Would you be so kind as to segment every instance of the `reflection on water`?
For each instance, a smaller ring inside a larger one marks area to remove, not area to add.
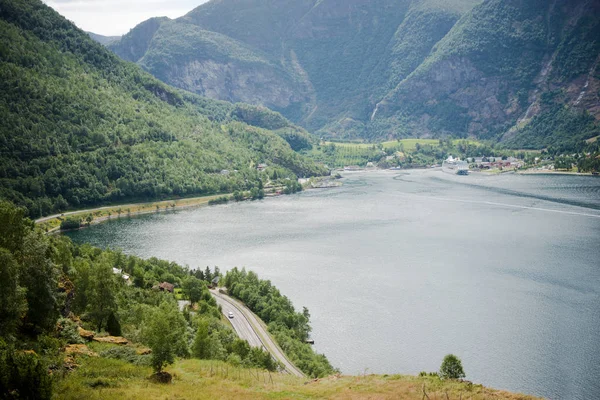
[[[115,221],[70,234],[75,239],[145,257],[155,256],[202,268],[217,265],[223,270],[236,266],[250,268],[279,287],[299,307],[309,307],[317,350],[326,354],[344,373],[414,373],[437,370],[445,353],[455,353],[462,358],[468,379],[496,387],[554,398],[589,399],[600,393],[600,178],[567,176],[474,175],[459,177],[436,171],[350,173],[341,189],[314,191],[257,202],[240,203]]]

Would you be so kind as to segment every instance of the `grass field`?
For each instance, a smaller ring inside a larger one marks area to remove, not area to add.
[[[332,168],[340,168],[346,166],[355,165],[363,167],[369,162],[374,162],[381,159],[384,150],[389,154],[393,154],[397,151],[411,153],[417,152],[417,145],[424,146],[428,145],[437,148],[440,143],[438,139],[403,139],[377,143],[342,142],[324,141],[317,147],[306,153],[307,156],[318,162],[322,162]],[[470,140],[467,140],[468,143],[478,145],[482,143]],[[454,140],[453,143],[455,145],[465,140]]]
[[[148,378],[152,372],[150,368],[137,366],[123,361],[98,357],[79,356],[77,361],[81,366],[58,382],[55,397],[62,399],[200,399],[403,399],[423,399],[423,388],[430,399],[534,399],[532,397],[495,390],[466,382],[443,381],[435,377],[417,377],[397,375],[333,376],[317,380],[307,380],[289,375],[236,367],[223,362],[202,360],[180,360],[166,370],[173,375],[173,382],[167,385],[152,383]]]
[[[385,149],[396,147],[402,144],[406,151],[414,151],[417,144],[422,145],[428,145],[439,146],[439,139],[402,139],[398,140],[388,141],[380,143]],[[326,141],[322,143],[325,145],[334,144],[335,146],[362,149],[368,149],[379,145],[372,143],[338,142]],[[467,139],[456,139],[452,141],[455,145],[460,142],[466,141],[470,144],[478,145],[482,143],[475,140]]]

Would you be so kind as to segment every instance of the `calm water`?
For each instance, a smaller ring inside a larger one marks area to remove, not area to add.
[[[315,347],[345,373],[414,373],[437,370],[445,353],[461,356],[468,379],[485,385],[558,399],[588,399],[600,397],[600,178],[565,176],[454,176],[435,171],[349,173],[342,188],[308,192],[256,202],[249,202],[114,221],[70,234],[74,240],[122,250],[143,257],[157,256],[194,267],[219,266],[223,271],[236,266],[250,268],[279,287],[298,307],[307,306],[311,313]]]

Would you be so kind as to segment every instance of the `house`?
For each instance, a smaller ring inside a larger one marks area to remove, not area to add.
[[[162,291],[166,291],[172,293],[174,292],[174,285],[167,282],[162,282],[162,283],[158,285],[158,290]]]
[[[258,171],[262,171],[266,169],[267,168],[267,164],[261,163],[262,164],[258,164],[257,169]]]
[[[212,280],[209,286],[209,288],[215,288],[217,287],[220,280],[220,276],[216,275]]]
[[[113,270],[113,274],[121,276],[127,283],[127,284],[131,284],[130,276],[122,271],[123,270],[113,267],[112,270]]]

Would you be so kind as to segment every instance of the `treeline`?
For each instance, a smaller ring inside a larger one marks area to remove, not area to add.
[[[351,165],[355,165],[363,167],[370,161],[380,168],[399,167],[404,168],[421,168],[440,163],[450,155],[461,158],[486,156],[491,157],[504,157],[513,156],[523,159],[528,155],[524,152],[507,149],[499,145],[486,142],[477,142],[466,140],[454,140],[450,138],[443,138],[432,144],[428,143],[416,143],[414,148],[406,149],[404,144],[399,139],[397,143],[373,144],[368,146],[357,144],[339,144],[331,143],[314,146],[311,150],[302,153],[317,161],[322,162],[333,168],[338,168]]]
[[[229,325],[223,322],[220,310],[207,288],[207,283],[221,272],[217,270],[193,271],[186,267],[153,258],[145,260],[116,251],[102,250],[86,245],[75,245],[65,236],[47,236],[26,217],[26,211],[7,202],[0,202],[0,323],[0,398],[27,398],[46,399],[51,398],[53,383],[68,371],[61,349],[67,345],[83,342],[78,332],[80,328],[104,334],[118,335],[151,348],[152,354],[144,356],[135,354],[135,349],[128,347],[113,348],[101,353],[102,357],[117,358],[136,364],[153,366],[158,372],[177,357],[191,357],[229,361],[237,365],[275,370],[280,367],[267,352],[249,346],[247,342],[239,340]],[[168,282],[182,289],[184,295],[192,301],[192,307],[180,313],[174,294],[159,290],[158,284]]]
[[[83,208],[108,203],[246,191],[271,178],[253,167],[262,163],[269,165],[269,174],[276,174],[280,179],[327,174],[325,170],[294,152],[290,147],[308,146],[310,138],[306,132],[292,125],[278,114],[254,107],[207,100],[169,87],[133,65],[121,60],[38,0],[7,0],[2,3],[0,17],[0,197],[26,207],[31,218],[77,208]],[[277,127],[279,134],[264,128]],[[263,127],[253,127],[247,123],[255,123]],[[236,171],[222,175],[222,170]]]
[[[309,322],[310,315],[308,310],[305,306],[302,312],[297,312],[289,299],[281,294],[268,280],[262,280],[252,271],[248,272],[244,269],[235,268],[227,272],[222,283],[226,286],[230,295],[237,298],[243,302],[267,324],[269,330],[292,362],[306,374],[313,377],[323,377],[336,371],[324,355],[315,353],[307,342],[311,329]]]

